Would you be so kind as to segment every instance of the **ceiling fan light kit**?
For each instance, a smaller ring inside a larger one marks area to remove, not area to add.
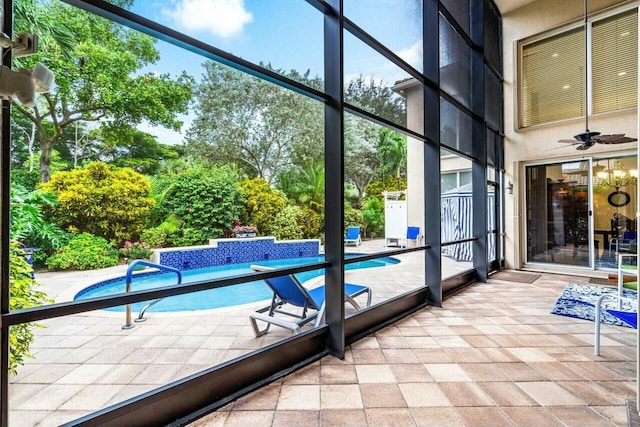
[[[628,137],[623,134],[618,134],[602,135],[601,132],[594,131],[590,131],[588,127],[589,111],[588,113],[588,105],[585,114],[585,132],[574,135],[573,139],[562,139],[557,142],[577,145],[576,149],[581,151],[589,149],[597,143],[604,144],[616,144],[633,142],[637,141],[637,138]],[[587,0],[584,0],[584,24],[585,46],[585,70],[589,65],[587,55],[588,44],[587,23]],[[585,74],[585,94],[588,94],[588,78],[587,80],[588,71]],[[585,105],[587,105],[588,99],[585,99]]]

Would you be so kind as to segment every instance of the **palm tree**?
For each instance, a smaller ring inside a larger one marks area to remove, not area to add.
[[[384,127],[378,134],[378,144],[377,149],[381,164],[381,173],[383,174],[390,170],[398,178],[406,174],[407,150],[407,145],[406,136],[400,134]]]
[[[14,1],[15,25],[16,31],[37,31],[40,49],[52,47],[59,50],[55,54],[69,57],[74,48],[74,38],[72,32],[53,17],[43,5],[36,2],[24,0]]]
[[[310,208],[319,213],[322,213],[324,209],[324,193],[325,175],[323,162],[313,161],[305,165],[306,166],[300,171],[298,181],[299,189],[297,198],[300,204],[309,206]]]

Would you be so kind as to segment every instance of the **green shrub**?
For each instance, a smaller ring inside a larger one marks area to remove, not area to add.
[[[381,180],[377,180],[373,182],[366,186],[365,191],[366,196],[374,196],[378,198],[381,202],[384,202],[384,198],[383,191],[402,191],[407,189],[407,183],[404,179],[391,176],[386,176]]]
[[[301,207],[294,205],[289,205],[284,208],[278,213],[274,219],[272,227],[273,235],[279,240],[294,240],[303,238],[304,234],[303,227],[298,223],[298,219],[303,215],[303,211]]]
[[[38,285],[31,276],[32,268],[27,262],[25,258],[25,252],[18,248],[18,242],[12,242],[10,246],[9,263],[10,270],[9,307],[11,311],[21,309],[32,307],[39,306],[45,303],[52,303],[53,301],[47,298],[43,292],[37,291],[33,288]],[[33,341],[33,337],[32,328],[42,326],[34,323],[25,323],[16,325],[10,327],[9,338],[10,349],[9,352],[9,372],[15,374],[18,366],[23,365],[25,357],[32,357],[29,353],[30,346]]]
[[[73,237],[68,244],[55,252],[46,262],[47,267],[54,270],[86,270],[102,268],[114,266],[118,263],[118,255],[116,250],[103,238],[87,233],[82,233]]]
[[[154,227],[152,228],[146,229],[141,232],[140,237],[141,240],[148,243],[150,247],[155,248],[160,248],[166,246],[168,234],[160,227]]]
[[[307,206],[301,206],[301,215],[297,219],[297,223],[302,229],[303,238],[316,238],[320,235],[323,230],[323,219],[321,215],[309,207]]]
[[[378,231],[384,224],[384,203],[374,196],[369,196],[364,199],[362,213],[364,224],[365,235],[371,237],[375,236]]]
[[[74,232],[84,232],[103,237],[110,241],[122,242],[133,237],[137,237],[147,222],[149,214],[154,205],[153,199],[149,197],[150,191],[150,184],[144,176],[129,168],[118,169],[101,162],[91,162],[84,168],[53,174],[50,181],[42,186],[43,188],[56,194],[58,199],[57,205],[50,207],[53,220],[62,227]]]
[[[10,224],[10,239],[21,242],[24,246],[41,248],[38,252],[33,253],[32,258],[34,264],[41,264],[55,250],[67,243],[72,236],[51,222],[47,221],[43,212],[43,207],[54,206],[56,202],[55,195],[39,190],[27,191],[19,185],[13,185],[11,189]]]
[[[167,242],[172,246],[187,246],[202,245],[207,243],[210,235],[209,233],[204,231],[191,228],[184,228],[171,235],[167,236]]]
[[[345,233],[347,227],[354,226],[362,226],[364,223],[364,219],[361,211],[355,208],[350,205],[345,204],[344,211],[344,217]]]
[[[349,186],[345,186],[345,196],[344,194],[345,202],[345,206],[348,205],[355,206],[353,205],[358,205],[360,202],[359,193],[357,188],[351,185],[347,185]]]
[[[184,231],[168,235],[168,241],[173,244],[177,241],[190,244],[200,244],[210,238],[220,237],[226,229],[230,229],[234,221],[239,217],[242,204],[240,191],[236,185],[234,172],[227,168],[221,168],[207,169],[201,168],[187,171],[173,177],[171,188],[164,197],[160,209],[160,217],[166,217],[173,214],[182,221],[181,225],[182,229],[193,229],[193,231]]]
[[[267,181],[261,178],[243,180],[239,186],[243,196],[242,210],[240,215],[240,219],[243,224],[252,225],[256,226],[260,235],[271,235],[273,219],[285,206],[287,202],[286,196],[279,190],[271,188]]]

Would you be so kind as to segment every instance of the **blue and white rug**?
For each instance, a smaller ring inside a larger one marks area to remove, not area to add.
[[[592,285],[568,284],[562,292],[550,313],[554,314],[594,321],[595,317],[595,305],[599,297],[606,293],[618,294],[617,288]],[[601,318],[602,323],[630,327],[629,325],[603,310]],[[603,308],[607,309],[618,309],[617,304],[619,303],[614,299],[605,299],[603,302]],[[629,289],[623,289],[623,297],[637,300],[637,292]],[[622,311],[636,311],[636,306],[624,300],[622,306]]]

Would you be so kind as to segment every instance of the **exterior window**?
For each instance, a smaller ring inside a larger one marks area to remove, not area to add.
[[[592,48],[593,66],[592,71],[593,91],[592,108],[594,113],[613,111],[636,106],[638,93],[637,89],[638,81],[638,18],[636,10],[594,23],[592,29]]]
[[[584,36],[583,29],[581,28],[524,46],[522,52],[521,128],[533,125],[581,116],[584,112]]]
[[[457,178],[458,178],[456,173],[443,173],[441,176],[441,191],[444,192],[450,191],[458,186]]]
[[[586,73],[584,56],[584,28],[580,27],[537,41],[522,46],[521,55],[521,81],[519,97],[520,119],[519,124],[521,128],[544,123],[584,116],[586,112],[586,102],[585,85]],[[594,22],[591,31],[592,113],[598,113],[619,110],[637,105],[638,42],[637,37],[637,9]]]
[[[441,178],[441,190],[443,193],[454,189],[463,185],[470,184],[471,182],[471,171],[461,171],[459,172],[454,172],[442,173]]]
[[[468,184],[472,182],[471,175],[471,171],[463,171],[459,173],[460,175],[459,180],[460,178],[460,185],[463,185]]]

